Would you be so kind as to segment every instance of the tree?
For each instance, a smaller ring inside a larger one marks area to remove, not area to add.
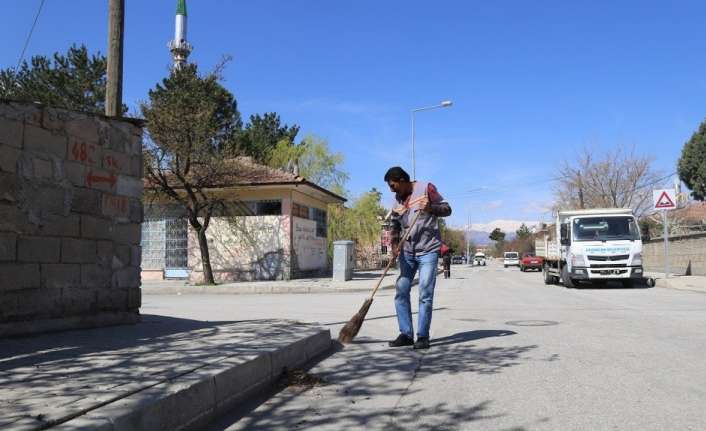
[[[645,213],[651,206],[651,187],[660,176],[652,167],[652,157],[635,155],[634,150],[627,151],[621,148],[605,153],[603,158],[595,158],[593,152],[586,149],[573,160],[563,162],[555,192],[555,209],[612,208],[631,208],[639,216]]]
[[[341,205],[330,205],[328,212],[328,242],[329,254],[331,254],[333,241],[340,240],[354,240],[360,257],[379,253],[379,246],[381,238],[381,222],[386,211],[381,204],[382,194],[374,188],[372,190],[363,194],[353,202],[351,209]]]
[[[150,140],[143,149],[145,174],[147,182],[146,193],[157,199],[173,203],[184,209],[188,220],[198,238],[205,283],[214,284],[213,273],[211,267],[206,234],[213,213],[224,204],[213,192],[213,187],[223,184],[233,169],[219,151],[235,137],[240,118],[233,95],[220,84],[220,75],[216,72],[203,76],[199,75],[196,65],[188,65],[175,71],[149,92],[149,101],[141,104],[141,111],[146,121],[146,127]]]
[[[504,249],[504,243],[506,235],[500,228],[496,228],[489,234],[489,239],[490,239],[496,242],[495,247],[496,245],[496,252],[497,256],[502,256]]]
[[[687,143],[683,147],[681,156],[678,162],[678,173],[681,180],[691,189],[693,198],[702,201],[706,200],[706,120],[700,124],[698,131],[695,132]]]
[[[521,240],[525,240],[531,237],[532,233],[528,227],[527,227],[523,222],[518,230],[516,230],[516,234],[517,238]]]
[[[298,145],[294,145],[289,139],[281,139],[270,153],[267,165],[277,168],[286,169],[293,163],[297,163],[299,175],[316,184],[345,197],[345,185],[350,176],[339,167],[344,161],[343,153],[332,153],[329,148],[328,142],[314,135],[308,135]]]
[[[446,228],[444,234],[442,237],[442,241],[451,249],[456,253],[461,253],[465,254],[466,246],[465,231],[460,229]]]
[[[273,112],[266,113],[262,116],[258,114],[251,115],[249,123],[238,134],[236,138],[228,147],[230,153],[237,153],[251,156],[259,163],[267,164],[271,153],[281,142],[288,142],[291,146],[294,141],[299,130],[299,125],[288,126],[287,124],[282,125],[279,115]]]
[[[33,56],[29,62],[24,61],[18,69],[6,69],[0,71],[0,98],[23,101],[38,102],[55,107],[59,107],[71,110],[104,114],[106,83],[106,57],[98,53],[90,55],[85,45],[78,47],[74,45],[69,48],[65,56],[56,52],[51,59],[45,56]],[[127,112],[127,107],[123,105],[122,112]]]

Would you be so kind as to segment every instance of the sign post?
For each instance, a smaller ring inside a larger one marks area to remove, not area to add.
[[[654,209],[662,211],[663,219],[664,256],[664,262],[665,278],[669,278],[669,258],[668,235],[668,225],[667,210],[676,208],[676,194],[674,190],[670,189],[662,189],[658,190],[653,190],[653,199]]]

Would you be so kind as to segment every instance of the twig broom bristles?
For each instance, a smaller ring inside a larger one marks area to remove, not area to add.
[[[373,301],[373,298],[387,273],[390,268],[393,264],[395,259],[390,259],[381,276],[377,282],[369,298],[366,299],[359,310],[344,326],[339,333],[338,341],[344,344],[350,343],[358,333],[361,328],[366,316]],[[415,215],[409,227],[399,242],[398,248],[399,246],[401,248],[409,235],[418,218],[419,214],[422,210],[418,210]]]

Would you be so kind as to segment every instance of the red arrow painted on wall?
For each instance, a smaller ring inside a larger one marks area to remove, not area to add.
[[[107,176],[94,175],[92,171],[93,170],[89,170],[86,177],[86,182],[89,187],[92,187],[96,183],[102,182],[109,183],[110,187],[114,187],[116,183],[116,179],[115,175],[111,174]]]

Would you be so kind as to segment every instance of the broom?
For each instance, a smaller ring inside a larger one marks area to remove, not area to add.
[[[395,259],[390,259],[381,276],[377,282],[369,298],[365,300],[358,312],[347,322],[341,330],[338,337],[338,341],[344,344],[350,343],[358,333],[373,301],[374,296]],[[418,210],[413,219],[410,226],[405,233],[399,242],[398,247],[402,247],[417,220],[421,210]]]

